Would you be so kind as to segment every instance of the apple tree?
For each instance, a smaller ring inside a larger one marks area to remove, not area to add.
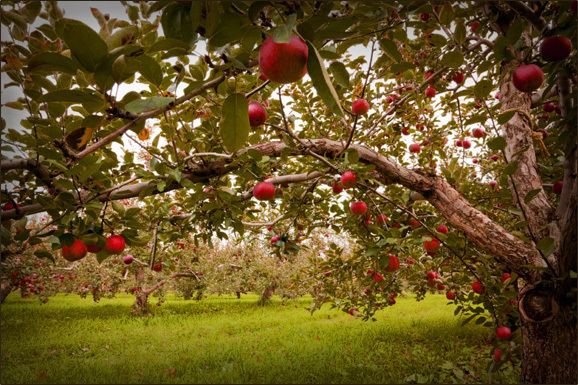
[[[270,225],[284,228],[277,241],[290,248],[300,231],[304,236],[315,227],[329,228],[353,244],[349,255],[337,241],[330,244],[315,277],[323,277],[314,289],[324,301],[333,300],[369,318],[375,309],[392,305],[403,286],[423,294],[435,288],[460,305],[458,309],[492,326],[497,349],[522,346],[522,382],[541,383],[573,383],[576,379],[576,148],[576,1],[429,1],[407,0],[380,2],[290,0],[278,2],[233,0],[229,1],[192,1],[122,2],[128,15],[120,19],[91,9],[101,28],[97,32],[80,21],[67,18],[56,2],[3,2],[2,23],[9,33],[2,46],[3,74],[11,80],[3,86],[20,88],[21,97],[3,104],[26,115],[15,128],[2,124],[2,163],[6,199],[1,213],[3,242],[24,246],[45,243],[74,261],[93,251],[99,260],[149,242],[156,226],[172,226],[175,240],[184,232],[204,241],[265,234]],[[48,234],[26,230],[26,218],[41,211],[49,214],[58,228]],[[147,201],[168,208],[142,214]],[[21,230],[16,237],[7,229],[15,220]],[[118,201],[131,199],[136,203],[126,209]],[[146,161],[135,154],[146,152]]]

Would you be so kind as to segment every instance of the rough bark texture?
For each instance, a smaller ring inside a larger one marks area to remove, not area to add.
[[[273,283],[266,287],[261,296],[258,302],[260,306],[263,306],[270,300],[276,289],[277,285]]]
[[[12,284],[8,281],[1,281],[0,284],[0,304],[2,304],[5,300],[8,295],[12,292],[13,288]]]

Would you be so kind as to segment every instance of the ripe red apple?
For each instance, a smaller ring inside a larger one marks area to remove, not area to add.
[[[253,191],[253,196],[258,200],[272,200],[275,198],[275,194],[276,190],[274,185],[269,182],[259,182],[254,186]]]
[[[381,273],[375,272],[372,276],[373,281],[377,283],[378,283],[384,280],[384,276]]]
[[[341,176],[341,182],[342,186],[346,189],[348,189],[355,186],[357,177],[356,176],[355,172],[351,171],[345,171]]]
[[[350,205],[350,209],[353,214],[356,215],[364,215],[368,212],[367,211],[368,208],[366,203],[362,201],[355,201],[357,202],[352,202]]]
[[[407,135],[411,134],[409,132],[409,127],[403,127],[401,131],[401,132],[403,135]]]
[[[446,298],[449,300],[454,300],[456,295],[455,294],[453,291],[448,291],[446,294]]]
[[[332,186],[332,189],[334,194],[338,194],[342,192],[343,190],[343,186],[338,182],[334,182]]]
[[[503,354],[501,349],[496,348],[493,353],[493,360],[496,362],[500,362],[502,358],[502,354]]]
[[[399,269],[400,264],[399,259],[397,256],[389,254],[389,259],[387,271],[389,272],[393,272]]]
[[[424,12],[422,13],[421,13],[419,17],[420,17],[420,19],[424,22],[428,22],[428,21],[430,17],[429,13]]]
[[[97,244],[88,243],[86,244],[87,250],[88,252],[93,253],[99,253],[102,249],[102,247]]]
[[[437,228],[436,230],[440,233],[447,234],[449,231],[446,225],[442,224],[440,224]]]
[[[264,73],[260,72],[259,79],[263,80],[264,81],[268,80],[267,76]]]
[[[392,293],[389,295],[388,302],[388,303],[390,306],[396,304],[396,301],[397,293]]]
[[[464,81],[465,77],[463,73],[464,72],[459,71],[455,73],[454,74],[452,78],[453,81],[458,84],[462,84]]]
[[[507,281],[511,279],[511,274],[507,272],[504,272],[501,277],[501,280],[504,284]]]
[[[562,193],[563,187],[563,181],[561,180],[557,180],[559,181],[554,182],[552,186],[552,190],[555,194],[559,195]]]
[[[463,147],[463,141],[460,139],[459,139],[455,141],[455,146],[458,147]]]
[[[474,292],[478,294],[482,294],[485,290],[485,289],[481,282],[477,280],[472,282],[471,287]]]
[[[472,33],[476,33],[478,30],[480,26],[480,22],[476,20],[472,22],[471,22],[469,26]]]
[[[473,137],[478,138],[483,138],[486,134],[484,129],[480,127],[478,127],[474,129],[472,133]]]
[[[499,155],[495,154],[493,155],[489,158],[493,161],[498,161],[500,157]]]
[[[544,74],[540,67],[534,64],[522,64],[515,69],[513,73],[512,80],[515,88],[522,92],[531,92],[539,88],[542,84],[544,80]]]
[[[64,259],[71,262],[79,260],[85,257],[88,251],[85,243],[81,240],[75,239],[70,246],[62,245],[62,255]]]
[[[259,103],[255,101],[251,101],[248,106],[248,111],[250,126],[255,127],[262,125],[266,121],[267,117],[267,113],[264,107]]]
[[[159,272],[163,270],[162,269],[163,266],[161,262],[157,262],[159,263],[155,263],[152,268],[155,272]]]
[[[472,161],[473,164],[478,164],[478,162],[479,162],[477,158],[473,158]]]
[[[421,223],[417,220],[415,218],[411,218],[409,221],[409,225],[414,229],[421,227]]]
[[[269,79],[278,83],[291,83],[300,80],[307,72],[308,47],[302,39],[294,35],[290,39],[289,43],[275,43],[271,37],[267,38],[260,47],[259,56],[259,64],[261,72]]]
[[[370,277],[374,275],[373,274],[376,272],[371,268],[369,268],[366,272],[366,276]]]
[[[433,98],[436,94],[436,90],[433,86],[429,85],[426,89],[425,92],[425,96],[429,98]]]
[[[435,280],[437,277],[438,273],[434,271],[428,271],[426,274],[427,279],[430,280]]]
[[[564,36],[557,35],[555,36],[550,36],[543,39],[540,46],[540,53],[543,59],[550,62],[555,61],[560,61],[566,59],[570,54],[572,50],[572,42],[568,37]]]
[[[364,99],[356,99],[352,104],[351,110],[352,110],[353,115],[366,115],[370,107],[369,103]]]
[[[464,139],[463,141],[462,139],[462,146],[464,149],[468,149],[471,148],[471,143],[468,139]]]
[[[552,102],[545,102],[543,106],[543,110],[548,113],[554,112],[556,109],[556,104]]]
[[[429,252],[434,252],[438,250],[441,244],[440,241],[434,238],[428,241],[427,240],[423,242],[424,249]]]
[[[431,82],[429,83],[433,82],[434,78],[433,77],[433,71],[429,70],[424,73],[424,80]]]
[[[499,326],[496,330],[496,338],[499,339],[509,339],[512,337],[512,333],[509,327],[503,326]]]
[[[277,242],[281,240],[281,237],[279,235],[275,235],[273,236],[272,236],[270,240],[271,244],[275,245]]]
[[[6,202],[2,207],[2,210],[13,210],[13,209],[22,207],[22,205],[18,203],[17,202],[15,206],[14,203],[10,202]]]
[[[446,288],[444,284],[438,283],[436,287],[438,291],[439,290],[445,290],[445,288]]]
[[[364,220],[364,225],[367,226],[371,225],[373,223],[372,220],[371,215],[367,215]]]
[[[382,214],[381,214],[376,217],[376,222],[378,225],[382,225],[386,223],[387,222],[389,218],[386,215]]]
[[[120,254],[124,249],[126,245],[125,238],[121,235],[111,235],[106,239],[105,244],[105,249],[108,253],[113,254]]]
[[[494,94],[495,99],[500,100],[502,98],[502,94],[500,92],[496,92],[495,96]]]
[[[419,144],[417,143],[413,143],[409,145],[409,151],[412,153],[419,153],[421,150],[421,148]]]
[[[399,229],[400,227],[401,229],[401,224],[397,222],[394,223],[390,226],[393,228]]]
[[[351,308],[347,310],[349,311],[347,311],[348,313],[349,314],[353,316],[358,312],[358,309],[354,307]]]
[[[497,186],[497,182],[494,180],[492,180],[488,182],[488,185],[493,188],[495,189]]]
[[[134,261],[134,257],[132,255],[128,254],[124,256],[123,259],[124,264],[128,265],[132,263]]]

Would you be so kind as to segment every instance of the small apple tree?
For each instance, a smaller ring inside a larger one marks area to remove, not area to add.
[[[372,2],[290,1],[209,1],[123,2],[129,19],[119,19],[91,9],[100,26],[98,33],[80,21],[66,18],[56,2],[4,2],[1,22],[11,34],[2,46],[3,72],[11,79],[4,87],[19,87],[23,96],[3,105],[26,113],[19,127],[2,127],[3,151],[1,166],[8,195],[1,214],[3,242],[26,246],[47,242],[72,261],[95,251],[98,259],[150,242],[157,226],[173,226],[174,240],[186,232],[201,240],[247,236],[273,225],[286,229],[274,240],[290,247],[297,234],[316,227],[329,228],[355,244],[354,252],[343,258],[338,241],[328,248],[317,290],[325,300],[336,299],[353,314],[371,315],[374,309],[393,304],[402,284],[422,293],[435,287],[476,317],[490,315],[498,352],[518,342],[522,345],[522,382],[571,384],[577,379],[576,364],[576,82],[576,1],[414,1]],[[27,230],[25,217],[46,211],[59,228],[47,234]],[[520,319],[501,308],[516,296]],[[120,86],[133,84],[145,90],[119,94]],[[156,202],[159,210],[142,215],[145,202]],[[147,152],[146,163],[135,155],[134,145]],[[138,198],[134,206],[126,209],[117,201]],[[16,236],[6,229],[14,220],[20,230]],[[499,365],[503,354],[494,353]],[[462,289],[469,282],[472,292]]]

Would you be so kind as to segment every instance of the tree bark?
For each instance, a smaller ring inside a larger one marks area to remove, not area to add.
[[[0,304],[4,303],[5,300],[8,295],[13,291],[13,287],[9,280],[4,281],[0,282]]]
[[[259,306],[263,306],[270,300],[276,289],[277,285],[273,283],[266,287],[261,296],[259,300]]]

